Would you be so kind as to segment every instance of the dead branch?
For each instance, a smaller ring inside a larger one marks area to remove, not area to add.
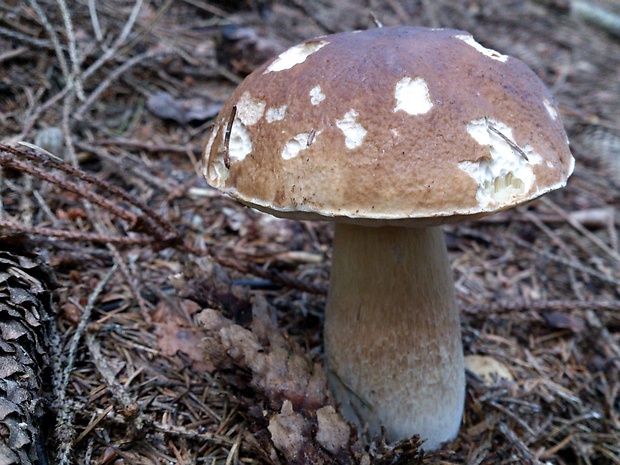
[[[78,231],[70,231],[52,228],[33,226],[29,226],[10,220],[0,220],[0,229],[11,232],[62,240],[90,242],[104,244],[116,244],[126,246],[133,246],[154,244],[155,240],[151,237],[146,237],[142,236],[136,237],[114,236]]]
[[[150,233],[159,240],[166,242],[177,239],[177,234],[171,224],[163,218],[142,201],[119,188],[86,172],[31,151],[14,148],[0,143],[0,163],[57,185],[64,189],[90,201],[128,222],[132,230],[144,230]],[[96,186],[111,194],[116,196],[145,213],[145,217],[139,217],[119,207],[112,202],[81,185],[56,177],[32,165],[22,162],[14,157],[8,157],[2,154],[2,150],[15,156],[24,158],[45,167],[55,168],[80,180]]]
[[[45,12],[39,4],[37,0],[28,0],[30,5],[36,13],[47,32],[53,45],[63,76],[68,87],[72,87],[72,81],[65,55],[56,31],[50,22]]]
[[[129,223],[129,230],[142,231],[152,237],[120,237],[106,234],[100,231],[96,233],[66,231],[50,228],[21,225],[11,220],[1,220],[0,225],[12,231],[67,240],[77,240],[129,246],[134,245],[169,246],[197,256],[211,254],[214,260],[221,265],[273,281],[287,287],[316,294],[326,294],[325,286],[307,283],[281,272],[262,268],[249,262],[243,262],[236,259],[215,254],[212,249],[208,250],[193,247],[185,242],[171,224],[143,202],[117,187],[83,171],[33,151],[20,149],[0,144],[0,165],[7,166],[32,175],[49,182],[92,202]],[[99,187],[142,211],[144,215],[136,215],[118,206],[113,202],[80,184],[62,179],[29,163],[23,162],[15,157],[20,157],[44,167],[57,169],[82,181]]]
[[[65,32],[67,36],[69,44],[68,50],[72,68],[71,76],[71,81],[75,89],[76,94],[80,100],[84,100],[84,92],[82,83],[78,76],[80,71],[80,60],[78,56],[76,41],[71,14],[65,0],[56,0],[57,3],[60,9],[64,25]]]
[[[572,13],[579,19],[598,27],[615,36],[620,38],[620,15],[615,14],[603,8],[586,1],[576,0],[572,0],[570,7]]]

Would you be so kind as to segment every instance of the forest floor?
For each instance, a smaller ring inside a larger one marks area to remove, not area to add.
[[[63,0],[0,0],[0,223],[4,241],[37,252],[56,275],[55,292],[59,342],[50,349],[51,367],[47,369],[45,440],[39,445],[53,464],[423,463],[434,464],[620,464],[620,251],[618,243],[620,192],[620,6],[617,1],[525,0],[408,1],[394,0],[235,0],[119,0],[67,2]],[[332,225],[275,219],[243,207],[205,185],[199,160],[214,117],[237,84],[262,62],[304,39],[329,33],[374,27],[372,15],[386,26],[403,24],[468,30],[484,45],[521,59],[536,72],[555,94],[577,164],[567,187],[528,204],[483,220],[445,227],[461,310],[464,354],[487,356],[502,376],[487,380],[469,357],[465,414],[459,437],[437,452],[425,454],[414,439],[390,446],[377,439],[365,443],[345,434],[333,454],[317,433],[319,409],[335,437],[348,429],[329,408],[322,369],[322,320],[329,275]],[[318,384],[316,401],[287,412],[282,401],[304,392],[310,382]],[[254,363],[258,352],[269,358],[268,368]]]

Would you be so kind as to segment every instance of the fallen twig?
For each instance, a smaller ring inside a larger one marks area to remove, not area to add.
[[[137,149],[155,153],[158,152],[165,152],[186,153],[190,151],[197,155],[202,154],[202,146],[193,145],[176,145],[164,143],[150,143],[137,140],[132,140],[119,138],[117,139],[98,139],[91,142],[92,144],[106,146],[116,146],[125,147],[133,149]]]
[[[570,5],[571,11],[576,17],[601,28],[607,32],[617,37],[620,37],[620,15],[615,14],[603,8],[596,5],[589,1],[572,0]]]
[[[130,431],[130,437],[134,437],[141,434],[145,423],[140,406],[137,402],[128,392],[122,384],[117,380],[115,375],[108,362],[103,355],[101,351],[101,346],[94,334],[89,333],[85,335],[85,341],[95,366],[100,374],[105,380],[107,387],[110,391],[118,403],[124,418],[128,421],[131,426]]]
[[[513,242],[532,251],[537,254],[562,265],[573,268],[578,271],[585,273],[600,280],[614,285],[620,288],[620,279],[616,278],[612,275],[606,274],[588,267],[579,262],[562,257],[540,248],[535,247],[530,243],[513,234],[509,237]]]
[[[71,78],[72,83],[75,89],[76,94],[81,101],[85,98],[81,80],[79,79],[80,67],[76,41],[73,25],[70,12],[65,0],[56,0],[57,3],[60,9],[64,25],[65,31],[69,44],[68,49],[72,67]]]
[[[118,206],[105,198],[79,185],[54,176],[36,167],[22,162],[14,157],[7,157],[0,154],[0,164],[4,164],[57,185],[68,191],[87,199],[126,221],[130,224],[130,229],[144,230],[163,242],[167,242],[176,239],[178,235],[170,223],[139,199],[116,186],[100,179],[84,171],[57,161],[52,158],[42,156],[35,152],[14,148],[0,143],[0,151],[8,152],[18,157],[22,157],[46,167],[52,167],[75,177],[83,181],[101,188],[106,192],[116,196],[144,212],[145,217],[139,217]]]
[[[105,244],[115,244],[127,246],[148,245],[156,241],[151,237],[145,236],[131,237],[106,235],[80,231],[70,231],[52,228],[33,226],[29,226],[10,220],[0,220],[0,229],[17,233],[21,233],[30,235],[62,240],[77,241],[84,241]]]
[[[599,301],[561,300],[533,301],[516,300],[500,300],[495,302],[491,302],[463,305],[462,311],[469,314],[477,314],[486,313],[502,314],[514,312],[539,311],[576,310],[610,310],[615,311],[620,310],[620,300]]]
[[[100,281],[90,295],[87,304],[83,309],[80,321],[69,343],[67,350],[66,364],[63,368],[60,386],[54,387],[58,390],[55,394],[58,410],[57,414],[56,427],[54,431],[57,447],[57,463],[60,465],[69,465],[72,463],[71,452],[75,435],[75,429],[73,425],[73,421],[72,402],[67,400],[67,390],[71,373],[75,363],[78,345],[87,328],[95,303],[109,281],[117,271],[118,265],[115,264]],[[79,303],[73,303],[79,305]]]
[[[74,112],[73,117],[78,120],[83,119],[85,113],[109,87],[112,83],[131,68],[143,61],[149,59],[164,55],[172,52],[159,49],[153,49],[133,57],[109,73],[106,78],[102,80],[95,90],[91,92],[91,93],[84,103]]]
[[[57,59],[61,69],[63,76],[68,87],[72,87],[72,81],[67,62],[58,36],[55,30],[44,11],[39,4],[37,0],[28,0],[31,7],[36,13],[49,36],[56,54]]]

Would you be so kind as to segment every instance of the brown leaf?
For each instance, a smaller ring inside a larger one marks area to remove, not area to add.
[[[158,324],[155,331],[159,348],[164,355],[171,357],[177,356],[179,352],[185,356],[191,363],[192,369],[196,372],[213,371],[213,367],[204,360],[204,351],[200,346],[202,340],[206,335],[201,329],[188,326],[183,324],[173,317],[169,317]]]

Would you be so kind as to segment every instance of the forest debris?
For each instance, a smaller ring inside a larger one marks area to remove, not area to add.
[[[288,286],[277,293],[265,292],[292,332],[290,338],[319,360],[322,296],[327,286],[329,253],[323,263],[298,265],[276,256],[284,250],[328,251],[331,229],[320,224],[305,225],[286,220],[264,228],[260,216],[245,208],[244,238],[223,224],[221,207],[228,204],[215,195],[196,199],[177,189],[191,178],[199,165],[190,157],[199,155],[209,126],[166,124],[142,105],[155,86],[183,96],[191,84],[201,94],[225,100],[237,75],[222,72],[223,65],[242,73],[258,65],[259,55],[238,40],[234,54],[220,41],[226,26],[256,28],[258,36],[296,42],[325,33],[302,9],[291,6],[300,1],[207,2],[203,0],[148,2],[139,0],[114,9],[105,2],[67,2],[78,50],[83,46],[79,77],[88,100],[78,116],[74,89],[64,77],[48,33],[27,2],[3,2],[10,21],[0,26],[0,35],[10,50],[0,56],[4,72],[0,84],[0,133],[9,141],[30,140],[43,128],[61,127],[64,140],[73,140],[83,171],[127,191],[166,218],[189,244],[213,246],[214,258],[235,271],[229,290],[239,294],[238,305],[249,307],[247,322],[240,322],[215,293],[209,294],[215,306],[243,328],[249,327],[251,305],[241,294],[240,279],[252,274]],[[508,464],[522,461],[521,441],[544,463],[564,464],[619,463],[618,370],[620,366],[617,264],[598,251],[560,216],[534,202],[527,209],[552,227],[567,249],[560,250],[520,215],[503,215],[501,221],[477,224],[466,230],[449,227],[450,251],[464,309],[463,328],[466,353],[488,354],[509,363],[516,383],[490,388],[474,381],[467,386],[466,414],[459,438],[442,452],[420,459],[413,444],[349,454],[351,464]],[[118,412],[102,415],[116,403],[82,341],[79,346],[79,368],[72,371],[65,401],[75,409],[75,427],[82,439],[70,452],[74,463],[200,463],[274,465],[286,462],[269,441],[268,420],[282,410],[271,409],[251,387],[240,393],[209,373],[198,376],[175,357],[161,357],[152,325],[146,324],[122,277],[102,294],[87,331],[98,330],[103,353],[114,367],[125,365],[117,378],[146,411],[147,437],[127,442],[127,419]],[[620,41],[567,14],[569,0],[403,2],[374,2],[373,10],[386,26],[404,24],[394,7],[401,7],[416,25],[427,25],[428,7],[431,3],[440,26],[468,30],[482,43],[525,60],[554,90],[577,162],[574,178],[562,194],[553,198],[567,212],[619,206],[620,158],[620,82],[617,78]],[[82,306],[94,287],[75,284],[99,281],[113,259],[106,246],[119,242],[123,256],[133,255],[149,307],[167,299],[174,306],[181,300],[167,289],[170,262],[183,268],[195,258],[166,246],[166,228],[156,220],[139,235],[126,232],[126,222],[96,206],[97,219],[111,226],[109,234],[94,234],[93,223],[79,218],[64,232],[52,221],[57,212],[78,204],[79,198],[58,186],[5,169],[0,170],[0,229],[48,252],[66,292]],[[324,0],[311,9],[343,30],[367,28],[367,2],[359,0]],[[584,332],[558,331],[544,319],[544,313],[557,310],[587,320]],[[52,20],[66,59],[73,36],[63,26],[57,0],[37,1]],[[278,273],[290,272],[312,278],[313,290],[293,280],[277,281]],[[126,295],[122,309],[100,305],[111,291]],[[617,252],[614,225],[594,231]],[[173,57],[149,54],[162,42],[175,51]],[[141,208],[115,195],[127,211],[152,217]],[[63,337],[68,341],[76,326],[61,320]],[[615,0],[591,2],[617,13]],[[579,285],[577,293],[566,276],[572,271]],[[83,312],[65,299],[58,302],[73,305],[77,324]],[[567,390],[559,396],[548,379]],[[311,326],[302,323],[300,313],[315,321]],[[81,29],[98,40],[81,40]],[[63,180],[81,180],[76,175],[62,175]],[[22,199],[36,195],[25,209]],[[219,65],[212,57],[217,42]],[[108,190],[94,186],[94,190],[109,196]],[[243,371],[228,379],[243,380]],[[582,402],[575,402],[570,393],[578,394]],[[16,153],[7,158],[27,160]]]
[[[300,463],[303,459],[303,455],[304,448],[310,439],[311,433],[309,424],[304,418],[302,414],[294,412],[292,403],[288,400],[284,400],[281,411],[270,419],[268,429],[275,447],[283,454],[289,463]]]
[[[209,335],[203,345],[207,352],[208,357],[218,368],[229,369],[234,367],[250,374],[249,384],[256,392],[261,394],[274,410],[279,410],[285,400],[290,401],[294,407],[304,409],[316,409],[328,403],[327,380],[320,364],[308,361],[299,348],[295,346],[280,333],[276,325],[272,311],[264,298],[257,296],[252,307],[253,320],[248,330],[224,317],[217,310],[205,309],[198,317]]]
[[[199,316],[199,321],[209,334],[203,344],[208,360],[215,365],[230,387],[249,405],[248,414],[254,418],[255,434],[260,437],[260,431],[266,429],[275,449],[291,464],[326,463],[350,463],[352,431],[331,405],[327,387],[327,380],[321,366],[308,360],[299,347],[294,344],[278,330],[273,311],[264,298],[255,295],[253,307],[253,319],[248,329],[234,323],[213,309],[206,309]]]
[[[593,160],[601,164],[606,175],[612,183],[616,185],[620,184],[620,131],[617,129],[612,129],[613,123],[608,125],[596,124],[580,124],[576,126],[575,131],[571,138],[571,144],[580,152],[582,157]]]
[[[611,207],[607,207],[605,208],[600,208],[579,210],[569,213],[569,217],[586,227],[593,228],[606,228],[614,224],[615,210]]]
[[[351,436],[351,428],[334,409],[330,404],[317,410],[317,414],[318,430],[315,437],[321,446],[332,454],[336,454],[347,447]]]
[[[571,0],[571,12],[576,17],[594,26],[602,29],[614,36],[620,38],[620,15],[597,5],[593,5],[591,1]]]
[[[486,386],[493,386],[505,381],[512,382],[514,379],[512,374],[506,365],[492,357],[484,355],[467,355],[465,358],[465,366],[467,370],[481,379]]]
[[[551,327],[561,329],[568,329],[575,333],[582,333],[586,328],[586,324],[584,319],[575,315],[559,311],[554,311],[550,312],[546,312],[541,314],[547,324]]]
[[[227,272],[220,266],[207,258],[198,260],[187,263],[182,273],[175,274],[170,278],[180,297],[194,301],[202,308],[211,308],[223,311],[226,317],[230,318],[236,323],[243,325],[252,320],[252,307],[249,301],[247,289],[240,286],[234,286]]]
[[[65,159],[65,145],[64,136],[60,127],[55,126],[44,128],[37,133],[34,142],[35,146],[39,147],[46,152],[61,159]]]
[[[191,364],[192,370],[197,373],[201,373],[214,370],[212,366],[204,362],[204,351],[200,348],[200,344],[205,334],[197,328],[187,326],[173,316],[170,316],[161,322],[156,322],[155,334],[157,335],[157,344],[163,355],[170,357],[175,356],[179,353],[185,356]]]
[[[238,73],[248,74],[261,65],[269,59],[281,53],[287,48],[286,44],[275,35],[264,30],[259,30],[253,27],[246,27],[234,25],[230,25],[223,30],[223,40],[221,50],[218,50],[219,58],[223,61],[229,61],[234,71]]]
[[[180,124],[186,124],[192,121],[204,121],[217,115],[221,107],[221,103],[214,102],[204,97],[178,98],[167,92],[160,92],[150,95],[145,105],[151,112],[160,118],[172,120]]]

